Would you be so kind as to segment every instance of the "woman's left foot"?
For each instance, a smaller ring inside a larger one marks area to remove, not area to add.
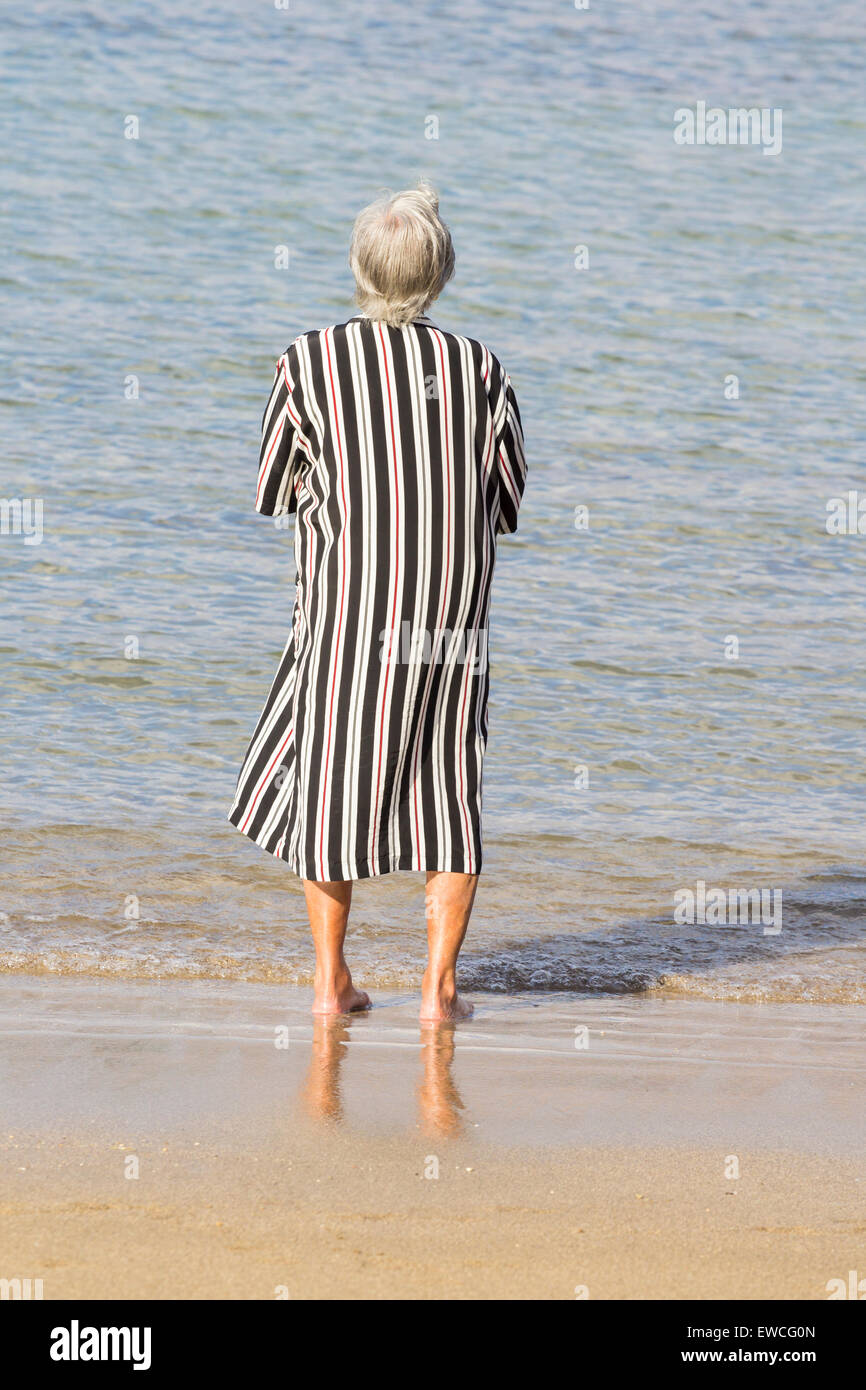
[[[420,1016],[421,1022],[444,1022],[464,1020],[473,1016],[474,1006],[457,993],[445,995],[440,992],[422,996],[422,1002]]]

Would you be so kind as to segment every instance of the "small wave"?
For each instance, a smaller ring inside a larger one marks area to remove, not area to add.
[[[535,993],[624,994],[648,991],[656,981],[652,972],[645,968],[594,966],[583,965],[554,953],[538,950],[533,952],[509,953],[470,961],[459,967],[461,987],[469,992],[512,994]]]
[[[866,986],[862,979],[850,979],[803,975],[784,976],[768,980],[735,980],[685,975],[677,976],[665,976],[648,992],[654,996],[687,997],[742,1003],[805,1003],[859,1005],[866,1004]]]
[[[467,992],[498,993],[510,995],[560,993],[591,995],[647,994],[656,997],[689,997],[732,1002],[793,1002],[835,1004],[866,1004],[866,986],[861,975],[828,975],[821,970],[764,978],[754,974],[733,978],[709,972],[703,975],[666,973],[656,974],[646,969],[594,970],[571,965],[560,960],[524,965],[490,960],[459,971],[461,985]]]
[[[467,993],[511,996],[566,994],[574,996],[610,996],[642,994],[653,997],[690,998],[739,1003],[802,1003],[866,1005],[866,983],[862,968],[802,958],[799,969],[775,973],[746,965],[737,973],[710,970],[702,974],[603,961],[591,966],[536,947],[531,953],[524,949],[471,959],[459,968],[460,987]],[[0,951],[0,975],[68,976],[137,981],[217,981],[311,987],[314,981],[310,960],[278,960],[203,953],[192,955],[125,954],[51,949],[38,951],[12,950]],[[361,959],[353,969],[359,983],[368,989],[420,989],[422,966],[385,966],[379,961]]]
[[[224,980],[240,982],[309,985],[313,984],[313,971],[307,967],[257,960],[237,960],[227,956],[204,954],[195,957],[116,955],[66,950],[25,951],[7,950],[0,953],[0,974],[48,975],[137,980]]]

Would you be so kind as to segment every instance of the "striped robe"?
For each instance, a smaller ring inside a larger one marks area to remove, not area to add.
[[[263,423],[256,510],[273,517],[296,513],[297,592],[289,640],[242,765],[229,818],[236,827],[307,880],[352,880],[399,870],[480,871],[482,765],[488,730],[487,623],[497,535],[515,530],[526,473],[519,409],[509,378],[495,357],[477,341],[440,330],[424,316],[401,329],[357,317],[343,324],[299,336],[279,359]]]

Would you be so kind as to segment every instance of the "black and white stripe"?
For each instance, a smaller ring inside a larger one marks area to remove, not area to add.
[[[279,359],[263,423],[256,510],[270,516],[296,512],[297,593],[291,634],[240,772],[230,822],[306,879],[352,880],[400,869],[478,872],[481,864],[481,784],[487,733],[487,663],[460,658],[485,642],[497,534],[515,531],[526,471],[519,410],[510,380],[495,357],[477,341],[442,331],[425,318],[398,329],[357,317],[344,324],[299,336]],[[448,632],[439,660],[402,660],[399,641],[392,660],[382,658],[384,633],[401,632],[406,622],[415,634]]]

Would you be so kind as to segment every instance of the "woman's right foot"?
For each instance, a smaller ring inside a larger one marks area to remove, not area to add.
[[[467,1019],[474,1013],[473,1006],[460,995],[454,986],[427,984],[425,975],[425,982],[422,988],[422,999],[420,1015],[421,1021],[432,1022],[457,1021]]]

